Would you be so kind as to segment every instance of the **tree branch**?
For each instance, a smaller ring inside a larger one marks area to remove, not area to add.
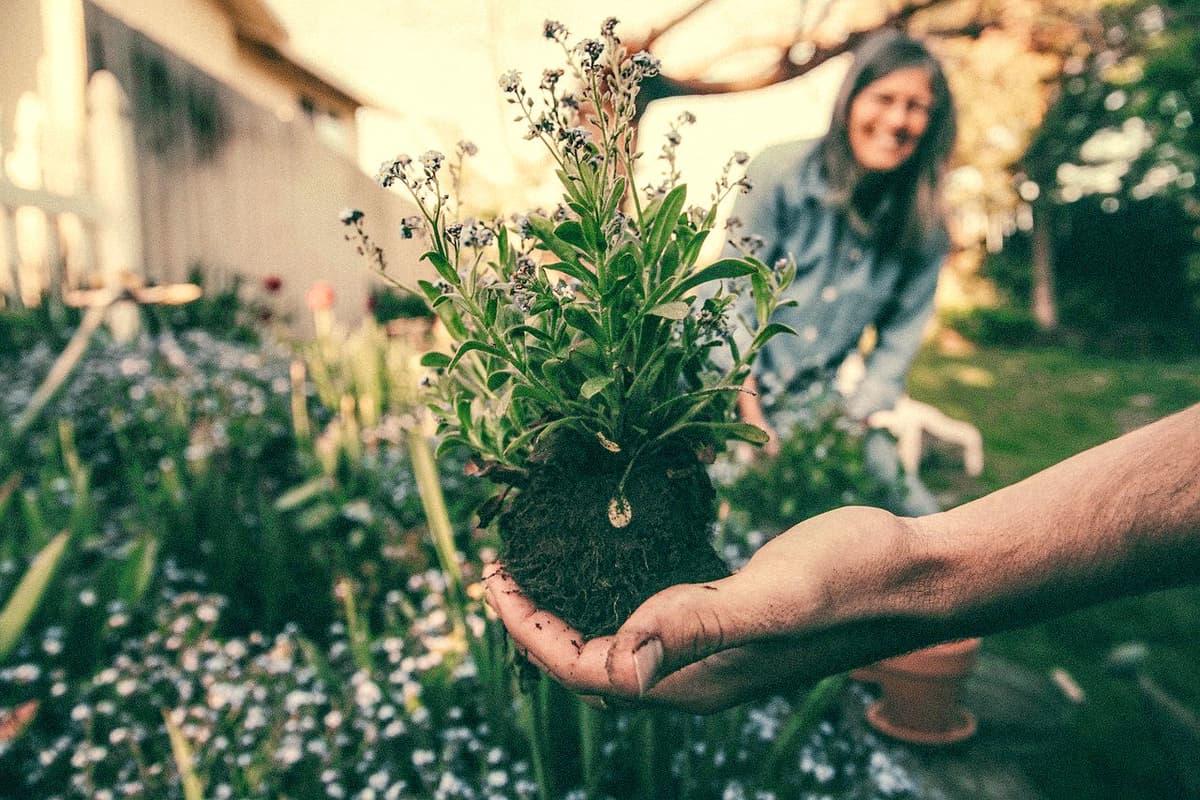
[[[763,88],[804,75],[825,63],[856,48],[875,31],[888,27],[903,28],[916,13],[953,1],[949,0],[923,0],[906,6],[891,14],[877,26],[852,32],[840,41],[829,45],[815,46],[808,58],[802,62],[793,61],[790,56],[796,46],[806,41],[808,33],[802,31],[788,44],[780,46],[779,59],[764,70],[736,78],[720,80],[705,79],[699,76],[673,76],[664,72],[643,82],[638,99],[638,117],[647,105],[655,100],[679,96],[722,94]],[[960,27],[930,31],[929,35],[938,37],[977,36],[996,23],[985,21],[975,21]],[[683,19],[711,0],[704,0],[679,18]],[[652,41],[670,29],[670,25],[655,30]]]
[[[629,41],[629,48],[632,53],[638,50],[650,50],[657,41],[663,35],[688,19],[715,0],[697,0],[694,4],[683,10],[671,19],[653,28],[641,38]]]

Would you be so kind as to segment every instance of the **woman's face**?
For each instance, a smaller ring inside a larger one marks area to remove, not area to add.
[[[913,155],[927,127],[934,98],[928,70],[920,65],[896,70],[868,84],[851,101],[848,117],[848,134],[852,153],[860,166],[870,171],[889,172],[902,165]]]

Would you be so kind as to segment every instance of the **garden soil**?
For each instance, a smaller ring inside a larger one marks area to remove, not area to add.
[[[715,580],[729,575],[729,569],[712,548],[711,537],[716,515],[716,495],[707,473],[693,451],[681,446],[665,446],[652,455],[637,458],[623,489],[633,515],[627,525],[617,528],[610,521],[609,508],[628,463],[627,455],[610,453],[593,440],[573,435],[557,437],[531,464],[529,477],[499,520],[502,548],[501,557],[514,580],[538,607],[558,615],[587,638],[614,633],[625,619],[647,598],[670,585]]]

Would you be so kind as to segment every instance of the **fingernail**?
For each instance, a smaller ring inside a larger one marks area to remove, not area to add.
[[[654,684],[657,672],[662,662],[664,653],[661,641],[657,639],[649,639],[634,651],[632,658],[638,687],[639,696],[643,696]]]

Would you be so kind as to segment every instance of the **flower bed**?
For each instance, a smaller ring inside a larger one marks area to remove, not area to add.
[[[98,341],[30,440],[18,488],[0,502],[0,603],[11,601],[30,562],[59,529],[71,530],[70,545],[27,628],[0,665],[0,709],[37,708],[30,722],[10,721],[0,741],[0,798],[156,798],[228,797],[479,798],[668,796],[704,798],[817,796],[846,789],[846,796],[907,796],[906,776],[875,743],[847,738],[834,720],[819,726],[802,692],[712,718],[641,712],[599,715],[540,678],[519,688],[499,626],[488,621],[476,589],[481,553],[497,542],[469,529],[469,510],[482,499],[451,453],[440,460],[440,480],[453,521],[456,579],[424,531],[422,507],[406,449],[404,391],[404,347],[370,326],[354,334],[304,345],[301,377],[287,348],[233,344],[197,331],[145,338],[127,347]],[[0,409],[11,415],[27,400],[53,353],[28,351],[0,391]],[[722,553],[735,566],[763,536],[724,529]],[[191,768],[172,745],[172,730],[186,743]],[[385,377],[353,365],[391,364]]]

